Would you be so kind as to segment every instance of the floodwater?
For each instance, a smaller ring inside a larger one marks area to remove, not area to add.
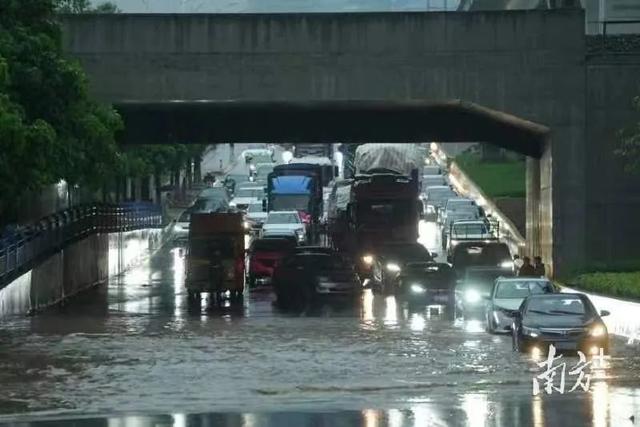
[[[512,352],[510,336],[486,334],[482,321],[470,319],[449,320],[449,316],[424,308],[410,311],[400,300],[366,290],[355,301],[328,301],[295,314],[280,312],[273,304],[273,296],[268,290],[252,292],[239,304],[212,305],[205,297],[199,307],[189,307],[184,286],[184,259],[178,246],[168,245],[151,259],[105,285],[77,297],[66,305],[32,317],[16,317],[0,320],[0,426],[106,426],[110,427],[195,426],[360,426],[364,427],[435,426],[632,426],[640,413],[640,354],[637,340],[614,336],[611,351],[602,368],[583,371],[592,377],[588,392],[573,388],[579,376],[568,373],[579,359],[566,356],[555,364],[566,362],[565,391],[532,396],[532,380],[543,371],[531,357]],[[430,251],[441,252],[438,228],[433,223],[420,223],[421,241]],[[618,318],[622,325],[635,316],[633,308],[619,305]],[[210,154],[212,165],[217,163],[233,153]]]
[[[299,425],[314,425],[320,411],[326,419],[342,420],[348,425],[558,425],[630,425],[629,416],[640,415],[640,360],[637,344],[615,337],[610,358],[603,369],[594,371],[590,393],[579,390],[568,393],[578,377],[567,375],[576,358],[567,359],[566,391],[545,396],[532,397],[532,380],[541,370],[531,358],[512,352],[510,336],[487,335],[480,320],[451,320],[428,309],[411,311],[393,297],[375,294],[366,289],[357,301],[328,302],[294,315],[277,311],[269,291],[253,292],[240,304],[221,307],[204,299],[200,307],[189,308],[184,289],[184,259],[177,248],[167,246],[147,263],[64,306],[31,318],[14,318],[3,321],[0,348],[0,421],[96,415],[112,417],[108,425],[200,425],[162,419],[203,419],[230,419],[224,425],[275,425],[290,417]],[[158,415],[139,422],[128,424],[126,414]],[[88,426],[105,418],[84,419]],[[247,414],[256,419],[256,424],[246,421]]]

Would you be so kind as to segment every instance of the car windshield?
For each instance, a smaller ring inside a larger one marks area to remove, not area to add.
[[[252,245],[252,250],[257,251],[280,251],[292,249],[294,245],[290,240],[284,239],[260,239],[255,241]]]
[[[494,298],[503,299],[521,299],[533,294],[538,294],[551,293],[553,290],[550,282],[542,281],[518,281],[513,280],[509,281],[498,281]]]
[[[507,245],[503,243],[491,243],[485,244],[472,242],[471,244],[462,243],[455,247],[453,255],[453,264],[457,267],[461,267],[473,265],[482,266],[496,266],[501,263],[512,259]]]
[[[251,203],[253,204],[249,204],[247,212],[250,213],[259,213],[263,212],[263,205],[260,203]]]
[[[281,210],[308,210],[309,206],[310,196],[308,195],[279,195],[271,197],[271,205],[272,209]]]
[[[268,215],[266,223],[269,224],[290,224],[301,223],[298,215],[294,213],[272,213]]]
[[[530,313],[546,315],[583,315],[586,313],[587,309],[581,299],[576,297],[568,297],[564,298],[558,297],[551,297],[547,298],[533,298],[527,305],[527,312]]]
[[[489,232],[486,224],[479,223],[463,224],[457,224],[453,223],[453,229],[452,233],[454,238],[458,236],[475,235],[479,235],[486,234]]]

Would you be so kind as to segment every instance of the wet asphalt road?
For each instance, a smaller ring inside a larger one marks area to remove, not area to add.
[[[298,314],[280,312],[273,304],[273,296],[268,290],[252,292],[240,304],[219,306],[204,299],[200,307],[188,307],[184,285],[184,261],[176,245],[167,245],[152,259],[107,284],[72,300],[68,305],[31,318],[17,317],[0,321],[0,425],[23,426],[107,426],[111,427],[192,426],[428,426],[633,426],[631,416],[640,417],[640,356],[638,344],[616,337],[604,368],[593,372],[591,392],[569,391],[577,377],[567,375],[577,358],[567,359],[566,393],[532,397],[532,379],[542,371],[530,357],[512,353],[510,336],[486,334],[479,320],[451,319],[424,309],[410,310],[398,299],[364,290],[356,301],[328,301]],[[437,229],[431,224],[421,224],[421,241],[432,251],[439,245]]]

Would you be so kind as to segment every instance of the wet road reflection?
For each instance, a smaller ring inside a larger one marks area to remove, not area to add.
[[[91,414],[182,412],[186,415],[143,418],[116,417],[87,420],[75,425],[141,426],[152,425],[208,425],[217,420],[224,425],[327,425],[383,426],[428,425],[510,426],[515,425],[621,425],[638,412],[640,359],[637,344],[616,338],[608,366],[593,383],[592,393],[575,392],[570,394],[532,397],[531,382],[538,369],[532,360],[512,352],[510,336],[486,334],[481,320],[449,320],[445,313],[425,308],[409,309],[400,299],[364,290],[360,301],[322,304],[299,313],[281,313],[273,305],[273,296],[267,291],[254,292],[241,303],[217,305],[204,298],[200,306],[189,308],[184,289],[184,257],[178,247],[167,247],[146,264],[77,299],[65,307],[31,318],[13,318],[3,323],[0,356],[0,421],[7,421],[17,415],[49,415],[54,417]],[[253,415],[239,415],[249,408]],[[219,413],[227,410],[237,415]]]

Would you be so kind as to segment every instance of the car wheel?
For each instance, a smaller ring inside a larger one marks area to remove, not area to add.
[[[496,332],[495,327],[493,323],[493,321],[489,315],[487,313],[486,318],[486,331],[491,334],[495,334]]]

